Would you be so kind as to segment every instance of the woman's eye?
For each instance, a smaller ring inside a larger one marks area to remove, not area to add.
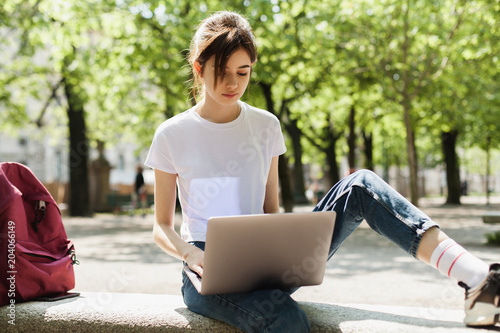
[[[247,76],[248,73],[246,72],[244,73],[238,73],[239,76]]]

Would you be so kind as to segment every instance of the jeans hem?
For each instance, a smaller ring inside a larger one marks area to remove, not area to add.
[[[417,256],[418,249],[420,245],[422,239],[425,233],[431,229],[435,227],[439,229],[440,229],[440,226],[436,223],[432,221],[428,221],[422,228],[418,229],[415,237],[411,244],[410,249],[410,253],[415,259],[420,260]]]

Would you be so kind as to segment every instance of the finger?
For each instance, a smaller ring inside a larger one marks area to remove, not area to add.
[[[203,269],[202,267],[198,265],[194,265],[193,269],[201,278],[203,275]]]

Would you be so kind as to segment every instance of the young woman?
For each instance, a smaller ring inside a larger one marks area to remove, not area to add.
[[[242,16],[231,12],[218,12],[202,22],[193,38],[189,60],[201,98],[194,107],[164,122],[156,131],[145,165],[155,169],[155,199],[156,219],[154,227],[154,240],[165,252],[184,261],[194,271],[203,276],[204,250],[207,220],[211,216],[244,214],[274,213],[278,211],[278,156],[286,151],[278,119],[268,112],[258,109],[240,101],[248,85],[253,65],[257,59],[255,41],[249,24]],[[316,207],[316,211],[335,210],[338,214],[330,250],[330,258],[364,218],[376,232],[385,236],[410,254],[460,282],[466,290],[466,324],[473,326],[492,325],[498,322],[500,290],[500,264],[488,265],[472,255],[443,233],[431,219],[415,207],[372,172],[363,170],[346,177],[334,186]],[[184,272],[182,291],[185,303],[192,311],[227,322],[247,332],[308,332],[310,328],[308,320],[303,311],[290,296],[294,290],[260,290],[247,293],[201,296]],[[180,237],[174,229],[176,189],[178,189],[183,218]]]

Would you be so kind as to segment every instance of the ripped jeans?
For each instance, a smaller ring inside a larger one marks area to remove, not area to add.
[[[319,202],[314,211],[334,210],[337,214],[334,232],[329,251],[330,259],[346,238],[365,220],[373,230],[390,240],[415,258],[418,247],[424,233],[429,229],[438,226],[428,216],[418,209],[380,178],[372,172],[367,170],[361,170],[346,177],[333,186],[323,199]],[[298,303],[292,299],[291,294],[297,289],[277,289],[259,290],[251,292],[201,296],[183,271],[183,281],[182,292],[185,303],[191,311],[202,315],[220,320],[247,332],[310,332],[310,325],[308,319]],[[204,249],[205,242],[193,242],[199,248]]]

